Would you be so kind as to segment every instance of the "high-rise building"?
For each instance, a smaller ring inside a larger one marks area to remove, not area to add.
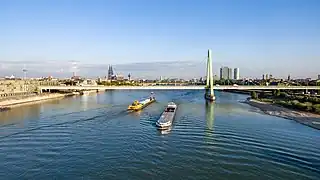
[[[225,79],[225,80],[228,79],[229,75],[229,68],[227,67],[221,67],[220,70],[220,80]]]
[[[232,73],[232,68],[228,68],[228,79],[232,79],[233,71]]]
[[[288,79],[286,80],[290,81],[291,79],[290,75],[288,75]]]
[[[240,75],[239,68],[234,68],[234,75],[233,79],[235,80],[239,80],[240,79]]]
[[[320,80],[320,73],[318,76],[318,80]]]
[[[265,74],[262,75],[262,80],[265,80]]]
[[[113,76],[114,75],[112,66],[110,64],[108,71],[108,80],[111,80]]]
[[[269,78],[269,75],[267,73],[266,75],[266,80],[270,79]]]

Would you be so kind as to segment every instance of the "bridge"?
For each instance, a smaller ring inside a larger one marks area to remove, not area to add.
[[[172,85],[166,86],[162,85],[158,86],[153,84],[149,84],[149,86],[40,86],[39,88],[40,92],[54,90],[77,90],[81,91],[86,90],[201,90],[205,90],[205,99],[212,101],[215,101],[214,90],[306,90],[304,91],[313,90],[320,90],[320,86],[260,86],[256,85],[250,86],[238,85],[234,86],[230,86],[222,85],[224,86],[213,85],[213,73],[212,64],[211,51],[209,48],[207,57],[206,80],[206,86],[200,86],[176,85]]]
[[[206,89],[206,86],[39,86],[39,88],[41,92],[45,90],[202,90]],[[278,90],[276,89],[283,90],[320,90],[320,86],[213,86],[214,91],[215,90]]]

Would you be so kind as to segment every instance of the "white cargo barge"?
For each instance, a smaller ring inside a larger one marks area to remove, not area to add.
[[[167,128],[171,127],[173,119],[174,119],[176,113],[177,105],[175,103],[171,102],[170,101],[162,114],[156,123],[156,125],[158,128],[159,129],[169,129]]]

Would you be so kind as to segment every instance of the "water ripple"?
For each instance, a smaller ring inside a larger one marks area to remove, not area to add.
[[[1,133],[0,142],[0,174],[5,174],[4,179],[144,179],[148,177],[154,179],[297,179],[320,179],[320,145],[317,141],[320,137],[319,132],[292,121],[251,112],[249,107],[241,105],[237,100],[245,99],[240,95],[217,93],[218,101],[208,105],[203,102],[203,94],[199,91],[162,91],[156,92],[158,102],[146,107],[143,111],[130,113],[125,111],[126,105],[131,103],[134,98],[146,95],[144,91],[110,91],[96,96],[70,99],[61,101],[76,107],[67,107],[57,103],[46,107],[49,112],[43,111],[40,116],[35,116],[27,118],[22,121],[5,124],[0,126]],[[173,100],[178,103],[179,107],[171,129],[164,134],[158,131],[155,124],[167,102]],[[96,106],[97,98],[101,104]]]

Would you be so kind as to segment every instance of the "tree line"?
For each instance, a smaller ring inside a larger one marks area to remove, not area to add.
[[[258,99],[256,100],[271,102],[288,108],[300,110],[309,112],[318,113],[320,114],[320,98],[318,97],[314,97],[306,95],[291,95],[285,92],[280,92],[280,90],[275,90],[271,93],[258,93],[254,91],[251,92],[251,98],[254,99]]]

